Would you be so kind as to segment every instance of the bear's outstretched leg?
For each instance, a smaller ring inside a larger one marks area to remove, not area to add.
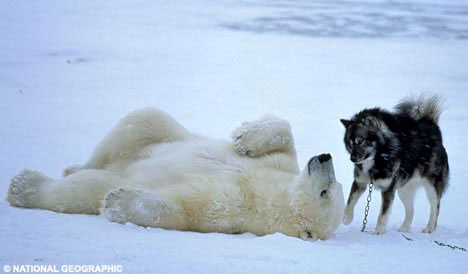
[[[70,213],[99,214],[99,209],[102,205],[102,201],[106,193],[110,190],[123,184],[120,178],[106,171],[100,170],[83,170],[71,175],[56,181],[36,171],[24,170],[11,180],[7,198],[8,202],[14,206],[30,208],[39,208],[57,212]]]
[[[289,123],[285,120],[274,117],[268,116],[258,120],[250,122],[245,122],[232,133],[232,138],[236,146],[237,152],[242,155],[247,155],[253,157],[258,157],[273,152],[281,152],[289,154],[295,157],[296,153],[294,146],[294,142]]]
[[[154,193],[140,189],[131,187],[122,187],[108,193],[105,199],[103,213],[110,221],[121,223],[129,222],[146,227],[155,227],[169,229],[186,230],[186,219],[180,206],[173,202],[166,200]]]
[[[11,179],[11,183],[9,187],[7,196],[7,200],[11,205],[19,207],[34,208],[38,207],[43,195],[44,197],[43,191],[45,187],[53,182],[53,180],[39,172],[30,170],[22,170],[20,173]]]
[[[132,112],[120,120],[118,124],[109,132],[97,146],[88,162],[82,166],[77,165],[65,169],[62,175],[67,176],[83,169],[103,169],[110,164],[117,161],[132,161],[138,158],[141,150],[150,145],[165,142],[169,142],[183,139],[191,136],[189,132],[168,114],[154,108],[145,108]]]

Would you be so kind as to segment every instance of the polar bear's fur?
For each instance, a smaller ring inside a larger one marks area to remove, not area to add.
[[[288,121],[272,117],[265,117],[257,121],[244,123],[234,131],[231,142],[201,137],[190,133],[166,113],[150,108],[134,111],[123,118],[99,144],[89,161],[82,166],[74,166],[65,170],[63,179],[54,180],[36,171],[24,170],[12,179],[7,199],[11,205],[32,208],[40,208],[64,213],[103,214],[111,221],[122,223],[131,222],[139,225],[169,229],[209,232],[234,233],[250,232],[260,235],[278,232],[304,239],[326,239],[337,228],[342,217],[344,200],[341,185],[335,181],[331,156],[324,155],[313,157],[301,173],[298,168],[293,139]]]

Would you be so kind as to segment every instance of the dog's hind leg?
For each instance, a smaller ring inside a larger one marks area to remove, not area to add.
[[[425,189],[430,206],[430,215],[429,220],[427,226],[421,231],[424,233],[432,233],[436,229],[440,208],[440,203],[441,197],[437,193],[436,189],[433,184],[429,181],[427,181],[423,183],[424,190]]]
[[[132,112],[120,120],[118,124],[109,132],[97,146],[88,162],[82,166],[73,166],[64,170],[63,175],[67,176],[83,169],[103,169],[110,164],[117,161],[131,161],[137,159],[144,148],[150,145],[165,142],[169,142],[183,139],[191,136],[188,131],[169,115],[159,110],[152,108],[145,108]]]
[[[410,229],[413,220],[414,212],[414,199],[417,186],[415,180],[410,180],[412,181],[407,182],[404,186],[398,189],[398,193],[399,197],[403,204],[405,209],[405,218],[402,224],[398,230],[398,231],[403,232],[408,232]]]

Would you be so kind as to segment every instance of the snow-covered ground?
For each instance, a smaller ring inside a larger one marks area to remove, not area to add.
[[[2,197],[0,204],[0,266],[18,264],[121,264],[126,273],[468,273],[468,253],[436,245],[436,241],[468,248],[467,185],[468,171],[468,2],[461,0],[376,0],[350,1],[265,0],[95,1],[25,1],[3,0],[0,10],[0,196],[5,197],[10,178],[24,168],[36,169],[57,178],[65,166],[85,161],[98,141],[121,116],[134,109],[145,106],[155,106],[170,113],[191,131],[219,138],[228,138],[232,129],[241,122],[269,112],[288,119],[292,125],[301,166],[313,155],[325,152],[333,153],[337,180],[343,184],[347,195],[352,181],[352,166],[342,142],[343,129],[338,118],[347,118],[360,109],[372,106],[391,107],[409,93],[432,92],[441,94],[446,98],[445,109],[440,123],[451,164],[451,185],[443,200],[438,230],[430,235],[420,233],[428,218],[429,210],[423,191],[417,198],[415,218],[409,241],[396,231],[404,216],[403,208],[397,197],[389,223],[389,232],[380,237],[360,232],[364,198],[357,205],[356,218],[350,226],[341,226],[330,240],[308,242],[278,234],[268,236],[207,234],[171,231],[110,223],[101,216],[71,215],[10,207]],[[368,230],[374,229],[380,202],[380,195],[374,192]]]

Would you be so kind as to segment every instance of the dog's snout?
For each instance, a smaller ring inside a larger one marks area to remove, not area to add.
[[[351,154],[350,159],[352,162],[356,162],[357,160],[357,159],[356,155],[352,155]]]
[[[318,156],[318,159],[321,164],[328,161],[332,158],[330,154],[328,153],[324,154],[322,154]]]

